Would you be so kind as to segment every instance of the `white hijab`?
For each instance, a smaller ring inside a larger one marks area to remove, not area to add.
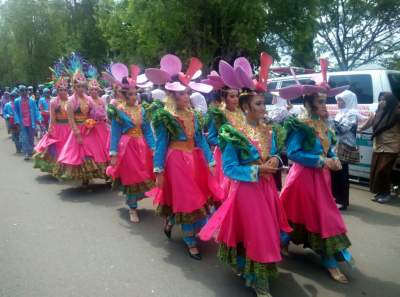
[[[341,93],[335,96],[337,102],[339,98],[343,100],[345,104],[344,108],[339,109],[335,117],[335,121],[339,122],[345,117],[354,116],[354,114],[358,118],[362,117],[358,110],[358,105],[357,98],[356,94],[348,90],[346,90]]]

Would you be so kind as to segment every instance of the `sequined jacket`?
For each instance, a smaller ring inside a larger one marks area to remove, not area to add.
[[[142,133],[144,137],[146,142],[152,150],[154,150],[155,144],[154,136],[151,127],[150,122],[147,117],[146,113],[143,107],[140,106],[141,112],[141,123],[140,127],[141,131],[134,131],[138,128],[134,122],[138,119],[133,119],[126,113],[122,109],[118,108],[117,111],[118,112],[117,116],[113,117],[111,121],[111,130],[110,151],[110,155],[116,155],[118,151],[118,147],[122,134],[132,133],[136,135]]]

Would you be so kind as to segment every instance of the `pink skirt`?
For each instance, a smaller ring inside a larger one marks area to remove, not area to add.
[[[288,219],[291,223],[304,225],[307,231],[318,234],[323,238],[327,238],[343,234],[347,231],[345,224],[341,216],[331,192],[331,184],[330,171],[327,169],[305,167],[297,163],[295,163],[290,170],[286,179],[286,183],[281,193],[281,197],[282,203],[287,215]]]
[[[191,213],[204,207],[207,203],[209,197],[216,197],[216,199],[221,200],[222,193],[216,180],[212,177],[206,160],[200,148],[196,148],[191,152],[174,149],[169,149],[166,158],[164,176],[164,184],[162,189],[157,189],[148,195],[154,197],[154,203],[160,206],[167,206],[171,208],[173,213]]]
[[[99,140],[101,144],[100,147],[104,150],[104,154],[109,155],[110,139],[110,129],[108,124],[104,121],[100,122],[98,122],[93,129],[98,135]]]
[[[35,147],[35,151],[38,153],[44,153],[49,150],[52,146],[51,153],[55,155],[51,156],[56,159],[60,153],[71,132],[71,127],[67,124],[55,124],[52,129],[51,133],[46,133],[40,140]]]
[[[85,125],[78,125],[78,129],[79,129],[83,140],[82,144],[79,144],[73,132],[71,131],[67,140],[61,151],[61,152],[56,162],[66,165],[70,165],[77,166],[81,165],[88,159],[92,159],[96,163],[103,164],[108,163],[109,159],[109,154],[104,141],[99,134],[97,129],[95,127],[91,129],[86,128]],[[103,126],[103,132],[106,127],[107,126]]]
[[[107,173],[111,176],[113,180],[119,179],[122,185],[127,186],[155,180],[153,169],[153,154],[144,137],[132,137],[124,134],[121,138],[118,149],[118,158],[116,166],[107,168]]]
[[[226,198],[228,194],[231,181],[229,178],[224,175],[222,161],[222,154],[218,146],[216,146],[213,154],[216,163],[215,170],[215,175],[214,177],[219,185],[223,192],[223,199],[227,199]]]
[[[207,224],[201,231],[199,235],[202,240],[207,240],[216,235],[216,242],[223,243],[229,247],[234,248],[241,243],[246,251],[246,256],[253,261],[261,263],[273,263],[281,261],[280,242],[280,231],[291,232],[292,230],[288,223],[282,206],[279,199],[277,190],[273,179],[270,176],[269,179],[261,178],[256,183],[246,182],[232,181],[230,187],[228,196],[221,207],[215,212]]]

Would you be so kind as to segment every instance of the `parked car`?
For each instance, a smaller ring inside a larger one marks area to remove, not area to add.
[[[400,101],[400,71],[381,69],[362,69],[351,71],[328,72],[328,81],[330,86],[334,87],[346,85],[350,85],[349,89],[357,95],[359,112],[368,117],[371,113],[376,111],[378,104],[378,97],[381,92],[392,92]],[[367,181],[369,177],[372,154],[371,130],[368,130],[357,135],[357,142],[360,148],[361,160],[359,164],[350,166],[350,175],[358,181]],[[279,89],[296,83],[295,79],[291,76],[285,76],[268,80],[268,90]],[[302,84],[307,84],[316,77],[319,73],[298,75],[297,80]],[[335,116],[337,112],[337,105],[334,97],[329,97],[327,107],[331,116]],[[271,108],[272,100],[273,96],[269,94],[266,98],[267,110]],[[291,101],[299,111],[300,107],[295,105],[303,104],[300,97]],[[400,157],[393,168],[400,174]],[[364,123],[360,121],[359,125]]]

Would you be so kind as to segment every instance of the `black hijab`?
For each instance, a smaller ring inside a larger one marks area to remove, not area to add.
[[[376,114],[373,121],[373,132],[372,139],[383,132],[391,128],[400,122],[400,110],[399,101],[392,93],[388,92],[384,92],[379,95],[380,100],[383,100],[387,103],[383,107],[379,106]]]

